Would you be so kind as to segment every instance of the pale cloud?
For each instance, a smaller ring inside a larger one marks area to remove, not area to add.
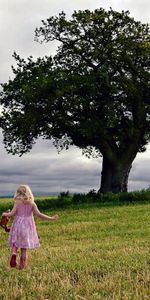
[[[103,2],[103,4],[102,6],[108,9],[110,7],[111,7],[115,10],[120,11],[124,10],[127,11],[127,10],[129,11],[131,16],[135,18],[135,19],[145,23],[149,23],[150,15],[150,1],[148,0],[142,0],[144,1],[138,0],[111,0],[109,1],[110,0]],[[100,1],[99,3],[101,3]]]

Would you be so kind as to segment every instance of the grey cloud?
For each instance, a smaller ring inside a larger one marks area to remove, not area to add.
[[[2,160],[0,168],[0,189],[1,193],[12,193],[20,183],[26,183],[30,185],[34,193],[38,193],[45,194],[49,192],[51,194],[58,192],[69,190],[71,192],[86,192],[94,188],[96,191],[99,187],[100,183],[101,163],[101,159],[88,159],[82,156],[81,150],[72,147],[67,151],[63,151],[58,155],[55,148],[50,141],[38,140],[32,151],[21,158],[17,156],[7,155],[3,149],[3,159],[6,154],[6,158]],[[140,156],[144,157],[144,154],[138,154],[138,158],[134,161],[129,180],[129,190],[133,190],[137,189],[146,188],[149,186],[149,178],[150,174],[148,166],[149,158],[144,159]],[[147,158],[149,152],[147,150]],[[12,191],[12,186],[14,187]]]
[[[8,155],[4,149],[2,150],[3,154],[3,157],[0,168],[0,190],[2,195],[5,191],[5,194],[14,193],[10,187],[10,186],[14,185],[14,191],[18,185],[18,184],[25,183],[29,184],[33,189],[34,192],[43,194],[48,192],[51,193],[59,192],[67,190],[70,190],[70,192],[75,192],[80,191],[84,192],[90,189],[94,188],[98,188],[99,184],[100,170],[101,165],[99,161],[92,159],[88,159],[82,156],[81,150],[72,147],[67,151],[63,151],[58,155],[56,150],[49,141],[38,140],[32,151],[21,158],[17,156]]]
[[[130,176],[131,180],[135,182],[139,182],[144,183],[142,182],[149,183],[150,185],[150,169],[149,167],[150,159],[144,159],[140,161],[137,161],[135,160],[132,171],[131,172]]]

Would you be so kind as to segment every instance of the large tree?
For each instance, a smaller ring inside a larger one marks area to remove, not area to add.
[[[138,152],[143,151],[150,138],[150,33],[148,24],[142,24],[130,17],[129,12],[117,12],[112,10],[106,11],[101,8],[92,12],[88,10],[82,11],[74,11],[71,20],[67,19],[64,12],[60,13],[58,17],[51,17],[42,23],[42,27],[35,30],[35,38],[40,42],[59,41],[56,56],[40,58],[35,62],[31,56],[26,60],[22,59],[14,52],[14,56],[17,62],[17,67],[13,69],[15,77],[7,83],[3,84],[3,91],[1,95],[1,103],[3,107],[3,116],[1,120],[4,136],[4,140],[7,151],[21,155],[31,149],[34,142],[40,136],[46,139],[53,138],[57,147],[63,148],[73,144],[92,155],[93,149],[103,157],[101,182],[100,192],[113,192],[126,191],[129,173],[133,162]]]

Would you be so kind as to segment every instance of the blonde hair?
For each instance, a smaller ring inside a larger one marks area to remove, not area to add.
[[[30,188],[28,185],[20,185],[16,191],[15,195],[14,196],[14,200],[17,201],[25,203],[23,204],[29,203],[33,203],[34,201],[34,197]]]

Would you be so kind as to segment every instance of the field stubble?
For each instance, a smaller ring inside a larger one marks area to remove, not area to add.
[[[149,212],[150,208],[150,204],[129,204],[131,205],[115,206],[81,205],[57,210],[61,218],[56,222],[41,221],[36,218],[36,223],[41,244],[39,249],[28,251],[28,260],[27,267],[22,271],[15,269],[10,269],[9,264],[10,251],[7,246],[7,240],[8,236],[1,228],[0,267],[0,300],[26,300],[30,299],[43,300],[99,300],[103,299],[118,300],[143,300],[150,299],[150,243],[149,239],[150,235],[150,216]],[[4,200],[0,201],[0,210],[3,211],[7,206],[12,205],[10,200]],[[47,214],[51,215],[57,211],[47,210]]]

